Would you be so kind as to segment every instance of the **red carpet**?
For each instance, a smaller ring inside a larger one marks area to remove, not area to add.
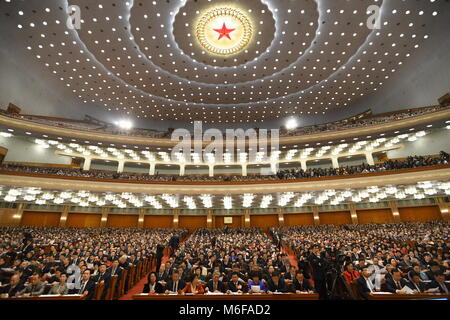
[[[144,276],[136,285],[131,288],[130,289],[126,294],[119,298],[119,300],[132,300],[132,296],[135,294],[137,294],[142,293],[144,286],[147,282],[147,275]],[[161,263],[163,264],[167,261],[169,257],[168,256],[164,256]],[[151,270],[154,271],[156,270]]]

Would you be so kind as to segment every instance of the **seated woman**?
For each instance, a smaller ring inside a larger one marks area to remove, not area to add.
[[[360,277],[360,275],[358,271],[354,270],[354,266],[353,263],[348,263],[346,266],[346,270],[343,274],[348,284],[350,284],[356,279]]]
[[[67,286],[66,279],[67,281],[67,274],[63,273],[62,272],[59,278],[59,282],[58,282],[55,284],[53,286],[50,290],[49,294],[53,294],[64,295],[68,294],[69,290]]]
[[[190,282],[188,282],[181,292],[181,294],[187,294],[185,293],[196,294],[204,294],[204,290],[205,291],[203,286],[200,282],[199,280],[199,276],[196,274],[195,273],[192,277]]]
[[[161,283],[157,282],[157,277],[155,272],[151,272],[148,276],[148,281],[144,286],[143,292],[141,293],[158,294],[163,293],[164,291],[162,286]]]
[[[262,292],[266,293],[267,292],[267,288],[266,284],[262,281],[260,280],[260,276],[258,272],[253,272],[251,281],[249,281],[248,288],[248,292],[251,293]],[[253,290],[256,288],[254,287],[259,287],[259,290],[257,291]]]

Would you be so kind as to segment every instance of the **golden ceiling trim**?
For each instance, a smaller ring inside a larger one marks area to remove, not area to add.
[[[199,42],[204,49],[211,53],[219,55],[231,55],[237,53],[247,46],[251,39],[253,31],[251,23],[248,17],[239,10],[232,8],[226,8],[217,8],[209,11],[201,17],[199,21],[196,26],[196,35]],[[205,29],[208,23],[213,19],[221,16],[225,16],[232,17],[236,19],[241,23],[244,30],[241,38],[237,44],[232,47],[227,49],[218,47],[214,45],[210,42],[206,33]]]

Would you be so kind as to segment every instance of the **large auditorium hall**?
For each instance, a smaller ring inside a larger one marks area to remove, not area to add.
[[[366,304],[407,303],[405,299],[437,304],[450,298],[450,36],[450,0],[0,0],[0,305],[20,309],[23,304],[51,303],[50,308],[65,304],[101,304],[145,306],[150,311],[163,309],[167,318],[277,318],[294,307],[330,303]]]

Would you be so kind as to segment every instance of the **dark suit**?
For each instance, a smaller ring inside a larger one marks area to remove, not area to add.
[[[319,293],[320,299],[325,299],[327,294],[326,283],[325,279],[326,277],[326,267],[327,263],[323,257],[321,256],[319,257],[314,254],[311,254],[308,258],[308,260],[312,268],[312,274],[315,285],[315,287],[318,293]]]
[[[154,291],[159,294],[164,292],[163,286],[158,282],[156,282],[155,285]],[[150,284],[148,283],[147,282],[144,286],[142,293],[150,293]]]
[[[157,277],[157,281],[161,281],[168,282],[169,278],[169,273],[166,269],[163,274],[160,274],[159,271],[156,275]]]
[[[217,283],[217,287],[216,290],[217,290],[221,292],[225,292],[225,287],[222,281],[219,280]],[[213,280],[210,280],[207,285],[208,288],[210,292],[214,292],[214,287]]]
[[[275,284],[271,278],[267,283],[268,291],[275,292],[282,292],[284,293],[288,291],[287,286],[285,282],[281,277],[278,282],[278,284]]]
[[[400,279],[399,283],[400,287],[398,287],[394,280],[392,278],[387,279],[385,283],[385,288],[387,292],[396,293],[396,290],[401,290],[404,286],[408,286],[408,282],[409,283],[406,279],[402,278]]]
[[[362,298],[367,300],[371,291],[366,282],[366,279],[363,277],[361,277],[357,279],[357,281],[359,292]]]
[[[434,280],[429,284],[428,289],[430,289],[439,288],[439,292],[449,294],[450,292],[450,284],[445,282],[442,285],[442,286],[435,280]],[[447,290],[447,292],[446,292],[444,288],[448,289]]]
[[[233,281],[228,282],[228,290],[232,291],[230,292],[235,292],[239,291],[246,292],[248,291],[248,285],[242,281],[239,281],[238,279],[238,282],[236,286]],[[241,287],[242,288],[238,289],[237,286],[238,285],[241,285]]]
[[[300,291],[307,291],[311,290],[312,291],[313,289],[307,279],[302,279],[304,280],[300,283],[297,279],[294,279],[294,280],[291,287],[291,292],[295,293],[297,290]]]
[[[80,289],[77,293],[79,294],[83,294],[84,292],[88,291],[88,293],[85,297],[86,300],[93,300],[96,287],[96,286],[95,282],[93,280],[89,279],[85,285],[82,281]]]
[[[3,293],[8,293],[9,298],[10,297],[14,297],[16,294],[17,293],[24,289],[24,285],[19,283],[14,287],[12,288],[10,284],[0,287],[0,293],[5,294]]]
[[[175,292],[175,283],[171,280],[167,281],[166,290],[169,290],[171,292]],[[185,282],[181,279],[179,280],[178,281],[178,287],[176,291],[178,292],[185,288]]]
[[[410,282],[406,285],[413,290],[418,290],[420,294],[421,293],[422,293],[427,289],[425,284],[422,282],[416,283]]]
[[[111,274],[108,270],[103,274],[98,273],[94,278],[93,280],[97,283],[101,281],[104,281],[104,285],[103,290],[101,297],[103,299],[104,299],[108,290],[110,286],[111,278]]]

